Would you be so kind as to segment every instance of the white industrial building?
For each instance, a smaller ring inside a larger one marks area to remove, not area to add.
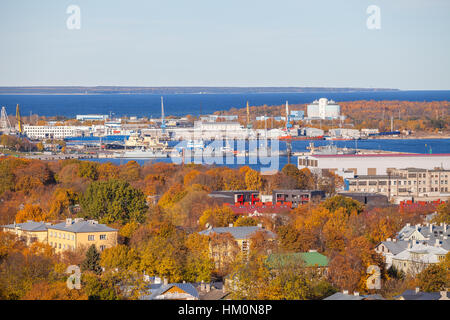
[[[84,127],[70,126],[40,126],[24,125],[23,131],[29,138],[34,139],[63,139],[67,137],[76,136],[78,131]],[[89,130],[89,127],[85,127],[85,129]]]
[[[335,119],[340,118],[340,105],[336,104],[333,100],[329,100],[326,98],[321,98],[315,101],[307,106],[307,117],[310,119]]]
[[[298,157],[298,169],[308,168],[313,171],[317,171],[325,169],[332,171],[339,175],[344,176],[346,172],[351,172],[355,175],[386,175],[388,169],[399,168],[417,167],[430,170],[437,168],[450,168],[450,154],[410,154],[387,153],[383,154],[357,154],[348,155],[344,154],[334,155],[307,155]]]
[[[361,136],[360,131],[356,129],[342,128],[337,128],[333,129],[330,129],[329,131],[329,135],[334,138],[358,138]]]

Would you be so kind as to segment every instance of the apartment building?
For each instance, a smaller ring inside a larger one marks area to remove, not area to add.
[[[450,170],[440,168],[436,168],[431,170],[415,168],[407,168],[405,169],[392,169],[388,170],[388,174],[382,175],[357,175],[353,178],[348,178],[348,188],[350,192],[361,192],[380,193],[388,196],[389,198],[399,196],[430,197],[446,194],[450,197]]]
[[[56,252],[72,249],[73,250],[85,246],[91,246],[93,243],[99,251],[102,251],[113,246],[117,245],[117,230],[109,227],[94,220],[85,220],[80,218],[72,219],[68,218],[65,222],[49,226],[48,227],[48,244],[55,248]]]
[[[24,223],[15,223],[7,225],[1,226],[2,230],[5,232],[11,233],[16,235],[28,245],[36,241],[47,243],[47,227],[51,224],[42,222],[35,222],[30,220]]]
[[[53,225],[49,223],[29,221],[25,223],[13,224],[1,226],[3,231],[15,234],[25,241],[28,245],[35,241],[37,241],[48,244],[54,248],[56,252],[61,252],[67,250],[73,250],[85,246],[95,245],[100,252],[117,244],[117,230],[109,227],[94,220],[85,220],[81,218],[69,219],[64,222]]]

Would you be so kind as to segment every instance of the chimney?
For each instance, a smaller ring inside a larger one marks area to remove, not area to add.
[[[343,292],[342,293],[346,295],[348,295],[348,290],[343,290]]]
[[[232,228],[233,226],[232,222],[231,224],[230,222],[229,227]]]
[[[420,291],[420,288],[418,287],[415,288],[415,292],[417,295]]]
[[[258,222],[257,227],[262,228],[263,227],[261,223],[259,223]]]
[[[412,225],[409,223],[407,223],[406,226],[409,227]]]
[[[429,226],[429,232],[432,233],[433,231],[433,226],[432,222]]]
[[[206,292],[210,292],[211,287],[210,283],[207,283],[206,286]]]
[[[393,242],[397,242],[397,239],[395,238],[393,238]]]
[[[168,279],[165,277],[164,276],[163,283],[164,285],[168,285]]]
[[[391,238],[387,238],[387,242],[391,242],[392,239]]]
[[[359,296],[359,292],[354,292],[354,296]]]
[[[310,248],[309,252],[317,252],[317,250],[311,249]]]
[[[204,292],[206,288],[205,285],[204,281],[203,280],[201,281],[200,290],[202,292]]]
[[[71,218],[67,218],[66,221],[66,226],[68,226],[72,224],[72,219]]]
[[[408,242],[408,249],[411,249],[412,247],[412,242]]]
[[[440,296],[441,294],[440,300],[448,300],[447,293],[447,291],[443,290],[445,291],[440,291]]]
[[[443,232],[447,232],[447,225],[445,222],[443,225]]]
[[[435,245],[436,247],[440,247],[440,240],[438,239],[435,240]]]
[[[419,231],[420,224],[418,224],[416,225],[415,226],[416,231]]]

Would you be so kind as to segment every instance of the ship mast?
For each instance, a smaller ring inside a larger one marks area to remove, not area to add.
[[[164,109],[163,98],[161,95],[161,126],[163,136],[165,133],[165,128],[166,128],[164,116]]]

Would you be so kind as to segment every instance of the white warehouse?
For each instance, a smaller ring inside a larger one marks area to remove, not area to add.
[[[73,126],[40,126],[24,125],[24,132],[29,138],[34,139],[62,139],[78,135],[79,132],[84,131],[89,131],[89,127]]]
[[[344,176],[346,172],[351,172],[355,175],[386,175],[388,169],[398,168],[419,167],[425,169],[431,170],[438,167],[447,169],[450,168],[450,154],[396,154],[366,154],[348,155],[344,154],[336,155],[307,155],[298,157],[298,169],[308,168],[313,171],[325,169],[332,171],[339,175]]]

